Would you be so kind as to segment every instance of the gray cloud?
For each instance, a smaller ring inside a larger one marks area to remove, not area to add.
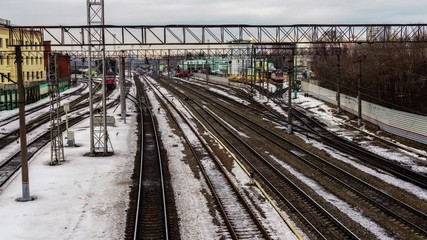
[[[405,1],[389,0],[360,0],[356,1],[340,0],[286,0],[233,0],[223,1],[201,0],[178,0],[174,1],[160,0],[143,1],[139,0],[105,0],[106,7],[105,11],[107,24],[138,24],[142,25],[149,24],[229,24],[233,23],[246,24],[284,24],[359,23],[427,23],[427,17],[425,10],[427,6],[427,0],[409,0]],[[86,24],[86,0],[14,0],[1,3],[1,18],[6,18],[18,25],[77,25]]]

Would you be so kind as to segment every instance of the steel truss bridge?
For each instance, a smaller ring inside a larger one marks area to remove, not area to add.
[[[130,45],[214,45],[257,44],[274,45],[308,43],[376,43],[381,42],[386,43],[395,42],[427,42],[427,24],[351,24],[325,25],[304,24],[300,25],[166,25],[162,26],[150,25],[92,25],[70,26],[9,26],[9,38],[12,39],[10,46],[33,46],[40,45],[45,41],[51,41],[51,46],[79,46],[84,47]],[[88,41],[88,37],[96,32],[104,41]]]
[[[134,49],[112,50],[108,50],[105,52],[107,58],[114,58],[127,57],[141,59],[180,59],[202,59],[206,57],[216,56],[226,58],[243,58],[254,54],[259,57],[281,56],[286,54],[293,50],[295,55],[315,55],[336,54],[340,51],[340,47],[338,45],[320,49],[315,47],[301,47],[295,48],[294,45],[284,45],[280,47],[270,45],[268,46],[253,45],[243,48],[236,48],[235,46],[216,48],[199,48],[177,49]],[[55,52],[71,56],[69,57],[82,59],[90,57],[88,51],[84,50],[59,50]]]

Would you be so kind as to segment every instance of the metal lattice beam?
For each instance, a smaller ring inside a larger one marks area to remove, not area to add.
[[[62,131],[60,127],[62,123],[61,121],[60,108],[60,96],[59,83],[57,75],[58,69],[57,54],[49,53],[49,60],[48,64],[49,68],[48,76],[49,76],[48,82],[49,86],[50,104],[50,127],[51,149],[51,158],[50,165],[58,165],[65,160],[64,154],[62,134]]]
[[[74,26],[8,26],[13,45],[32,45],[36,42],[44,42],[41,40],[50,40],[52,46],[102,46],[101,41],[87,41],[85,37],[97,33],[103,36],[106,46],[121,45],[193,45],[216,44],[245,44],[249,41],[254,44],[271,44],[320,43],[363,43],[386,42],[427,42],[427,24],[353,24],[319,25],[311,24],[303,25],[163,25],[109,25],[97,24],[96,19],[104,13],[94,8],[92,16],[89,20],[94,22],[88,25]],[[30,34],[33,30],[42,34]],[[103,1],[92,1],[98,4]]]
[[[306,47],[301,47],[293,49],[292,45],[274,46],[265,46],[255,45],[245,47],[215,48],[208,48],[178,49],[138,49],[112,50],[106,51],[106,58],[118,58],[123,56],[141,59],[167,59],[165,58],[176,59],[192,58],[194,59],[214,56],[226,58],[240,58],[250,56],[252,49],[255,50],[255,54],[260,57],[278,56],[283,55],[292,50],[295,51],[295,55],[313,55],[336,54],[338,47],[329,46],[321,48],[318,48],[314,46]],[[86,59],[89,57],[88,51],[80,50],[75,51],[73,50],[59,50],[58,53],[71,56],[75,58]]]
[[[104,0],[87,0],[87,18],[88,28],[81,31],[81,37],[80,39],[69,34],[72,40],[78,44],[85,41],[84,36],[87,35],[88,41],[89,82],[90,94],[89,98],[90,112],[90,154],[95,155],[98,153],[108,154],[109,139],[106,118],[106,105],[105,66],[105,40],[106,30],[104,26]],[[102,67],[102,94],[101,107],[97,108],[98,112],[95,116],[95,114],[93,90],[94,82],[92,78],[92,60],[96,59],[101,59]],[[61,34],[62,40],[65,34]],[[69,29],[65,32],[69,33]]]

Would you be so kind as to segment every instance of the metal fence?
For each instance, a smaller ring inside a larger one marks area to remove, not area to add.
[[[420,115],[405,112],[391,109],[365,101],[362,101],[362,118],[365,120],[377,125],[383,130],[399,136],[414,140],[422,143],[427,144],[427,117]],[[309,93],[315,97],[336,105],[336,92],[307,82],[302,82],[302,90]],[[344,94],[340,94],[341,108],[353,114],[357,115],[358,111],[357,99],[353,97]]]

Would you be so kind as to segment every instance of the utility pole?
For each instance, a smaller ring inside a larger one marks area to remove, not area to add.
[[[125,124],[126,122],[126,109],[125,90],[125,60],[124,51],[120,52],[122,53],[120,57],[119,69],[120,75],[119,74],[120,88],[120,92],[121,110],[121,117]]]
[[[208,86],[209,82],[209,67],[208,58],[206,58],[206,64],[205,68],[206,74],[206,86]]]
[[[260,98],[263,98],[264,94],[264,89],[265,91],[264,87],[263,70],[263,59],[260,59],[259,66],[259,70],[258,74],[259,78],[260,94]]]
[[[255,64],[256,54],[256,50],[254,46],[252,46],[252,50],[251,63],[251,84],[253,89],[254,89],[255,81],[255,66],[256,62]]]
[[[170,49],[168,49],[168,54],[167,63],[168,75],[168,79],[171,79],[170,72]]]
[[[247,47],[246,56],[244,58],[244,72],[245,70],[244,74],[245,82],[246,84],[248,80],[248,61],[251,54],[249,47]]]
[[[51,158],[50,165],[59,165],[65,160],[63,146],[62,131],[60,127],[61,123],[60,110],[61,107],[60,102],[60,95],[58,78],[57,73],[57,54],[49,53],[48,60],[48,72],[49,80],[48,78],[50,101],[50,126],[51,154]]]
[[[131,56],[128,56],[129,61],[127,62],[129,63],[128,68],[128,77],[131,78],[132,78],[132,60]]]
[[[268,58],[266,58],[266,70],[264,71],[265,73],[265,79],[267,83],[267,95],[266,93],[267,98],[267,102],[269,102],[270,89],[269,86],[269,80],[268,75],[269,71],[268,62]]]
[[[89,156],[96,156],[100,152],[96,152],[96,150],[101,150],[103,155],[111,155],[114,153],[108,151],[109,138],[108,133],[106,115],[107,117],[106,106],[106,96],[105,75],[106,71],[105,50],[105,41],[104,0],[87,0],[87,19],[88,25],[97,26],[89,29],[88,34],[88,42],[91,46],[89,48],[89,88],[90,122],[90,149]],[[102,104],[97,117],[97,122],[98,128],[95,132],[94,119],[94,97],[92,92],[93,90],[92,70],[91,66],[92,62],[92,52],[94,52],[98,59],[102,59],[102,97],[101,104]]]
[[[358,84],[358,98],[357,96],[358,104],[358,126],[360,127],[362,124],[362,103],[361,90],[362,72],[362,56],[358,56],[358,60],[357,61],[359,65],[359,69]],[[366,55],[364,55],[363,58],[366,58]]]
[[[341,70],[340,66],[341,60],[341,48],[338,49],[337,60],[337,87],[336,85],[337,89],[336,99],[337,103],[337,108],[336,110],[338,115],[341,111],[340,94],[340,90],[341,74]]]
[[[29,181],[28,159],[26,132],[25,109],[25,92],[23,80],[22,63],[22,54],[20,45],[15,47],[15,52],[17,68],[17,76],[18,98],[19,114],[20,136],[20,145],[21,149],[20,153],[21,157],[21,162],[22,184],[22,197],[16,200],[22,202],[31,201],[35,199],[30,196]]]
[[[291,58],[288,63],[289,63],[288,70],[289,85],[288,88],[288,113],[287,111],[288,117],[288,132],[290,135],[293,131],[292,126],[292,93],[293,89],[294,71],[294,65],[295,49],[295,45],[293,45],[292,49],[292,53]]]

